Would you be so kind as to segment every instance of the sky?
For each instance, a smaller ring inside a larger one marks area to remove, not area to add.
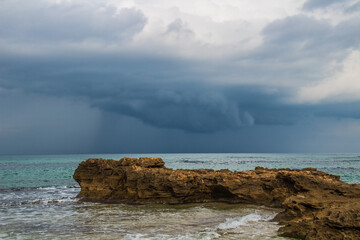
[[[253,152],[299,153],[360,152],[360,0],[192,0],[0,0],[0,154],[142,153]]]

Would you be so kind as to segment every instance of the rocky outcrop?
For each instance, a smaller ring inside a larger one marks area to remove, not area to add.
[[[209,169],[183,170],[185,169],[173,170],[165,167],[165,164],[161,158],[124,158],[118,161],[102,159],[89,159],[81,163],[75,172],[73,177],[81,185],[81,191],[78,196],[86,201],[114,202],[134,204],[157,203],[173,204],[218,201],[232,203],[248,203],[281,208],[285,209],[274,218],[284,226],[279,229],[280,235],[295,237],[303,239],[360,239],[360,185],[343,183],[338,176],[325,173],[312,168],[298,169],[269,169],[258,167],[254,170],[248,171],[230,171],[226,169],[217,171]]]

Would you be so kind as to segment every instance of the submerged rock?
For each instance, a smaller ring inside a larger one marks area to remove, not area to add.
[[[298,169],[270,169],[259,167],[250,171],[230,171],[226,169],[217,171],[206,169],[187,170],[183,169],[175,170],[166,168],[164,161],[160,158],[145,158],[123,158],[118,161],[107,159],[89,159],[82,162],[76,170],[73,177],[82,186],[78,197],[86,201],[130,203],[131,204],[162,203],[172,204],[206,202],[218,201],[232,203],[248,203],[282,208],[285,210],[276,216],[275,220],[284,226],[278,230],[281,235],[307,239],[360,239],[360,184],[348,184],[341,181],[339,176],[325,173],[312,168]]]

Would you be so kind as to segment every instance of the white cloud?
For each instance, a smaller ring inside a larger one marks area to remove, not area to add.
[[[92,50],[106,50],[111,46],[112,51],[141,51],[153,54],[164,54],[196,59],[201,58],[230,56],[236,53],[247,52],[261,45],[262,41],[261,31],[270,21],[299,13],[303,1],[287,0],[268,1],[264,0],[252,1],[248,0],[236,1],[224,0],[171,1],[161,0],[151,0],[147,1],[133,0],[116,1],[112,0],[82,0],[78,1],[64,0],[34,0],[30,2],[22,0],[2,1],[1,22],[2,32],[1,40],[3,44],[7,44],[7,49],[12,49],[18,53],[22,48],[25,54],[36,54],[36,50],[40,44],[39,54],[42,54],[41,48],[45,45],[45,52],[63,52],[63,48],[75,47],[71,51],[82,48],[90,43],[98,46]],[[183,26],[193,34],[180,37],[172,37],[166,34],[167,30],[175,21],[181,21]],[[147,23],[140,17],[142,13]]]
[[[141,10],[148,19],[148,23],[142,32],[136,36],[134,43],[136,48],[140,48],[146,51],[152,51],[155,49],[166,49],[166,53],[188,58],[203,59],[211,57],[221,57],[248,52],[261,45],[262,41],[261,30],[271,21],[298,13],[302,4],[301,1],[251,1],[247,0],[239,1],[200,0],[196,1],[168,1],[164,0],[136,1],[135,0],[118,3],[118,7],[134,7]],[[167,31],[168,26],[179,19],[193,32],[192,38],[185,39],[174,38],[170,39],[163,33]]]
[[[1,52],[30,55],[41,55],[46,54],[51,55],[62,54],[66,49],[71,52],[86,49],[88,45],[93,46],[95,50],[103,50],[106,52],[108,47],[115,45],[119,46],[130,41],[136,34],[142,30],[146,23],[146,18],[139,9],[131,8],[126,8],[118,9],[114,6],[104,2],[94,1],[81,1],[77,2],[67,1],[55,1],[35,0],[30,2],[21,0],[13,0],[9,1],[2,1],[0,9],[0,32]]]
[[[302,87],[299,91],[296,97],[295,101],[299,103],[309,103],[332,102],[339,102],[356,101],[360,100],[360,51],[352,51],[344,61],[342,70],[329,77],[328,78],[310,86]]]

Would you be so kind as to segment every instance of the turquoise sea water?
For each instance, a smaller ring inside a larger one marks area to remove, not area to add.
[[[169,168],[210,168],[215,169],[246,170],[253,169],[257,166],[272,168],[298,168],[313,167],[326,172],[340,175],[342,180],[351,183],[360,183],[360,154],[100,154],[80,155],[6,155],[0,156],[0,239],[100,239],[284,239],[277,236],[276,231],[279,227],[276,223],[269,221],[279,210],[246,205],[235,205],[215,203],[209,204],[192,204],[172,206],[160,205],[131,206],[119,204],[80,203],[75,197],[80,190],[76,182],[72,179],[72,175],[80,162],[89,158],[104,158],[119,159],[123,157],[139,157],[143,156],[156,157],[162,157]]]
[[[72,179],[72,175],[80,162],[89,158],[102,158],[119,159],[123,157],[140,157],[144,156],[155,157],[162,157],[166,163],[167,167],[176,169],[181,168],[203,168],[222,169],[227,168],[231,170],[250,170],[258,166],[270,168],[298,168],[313,167],[326,172],[340,175],[342,180],[351,183],[360,183],[360,154],[94,154],[90,155],[82,154],[76,155],[4,155],[0,156],[0,189],[16,188],[35,187],[77,186],[76,182]]]

